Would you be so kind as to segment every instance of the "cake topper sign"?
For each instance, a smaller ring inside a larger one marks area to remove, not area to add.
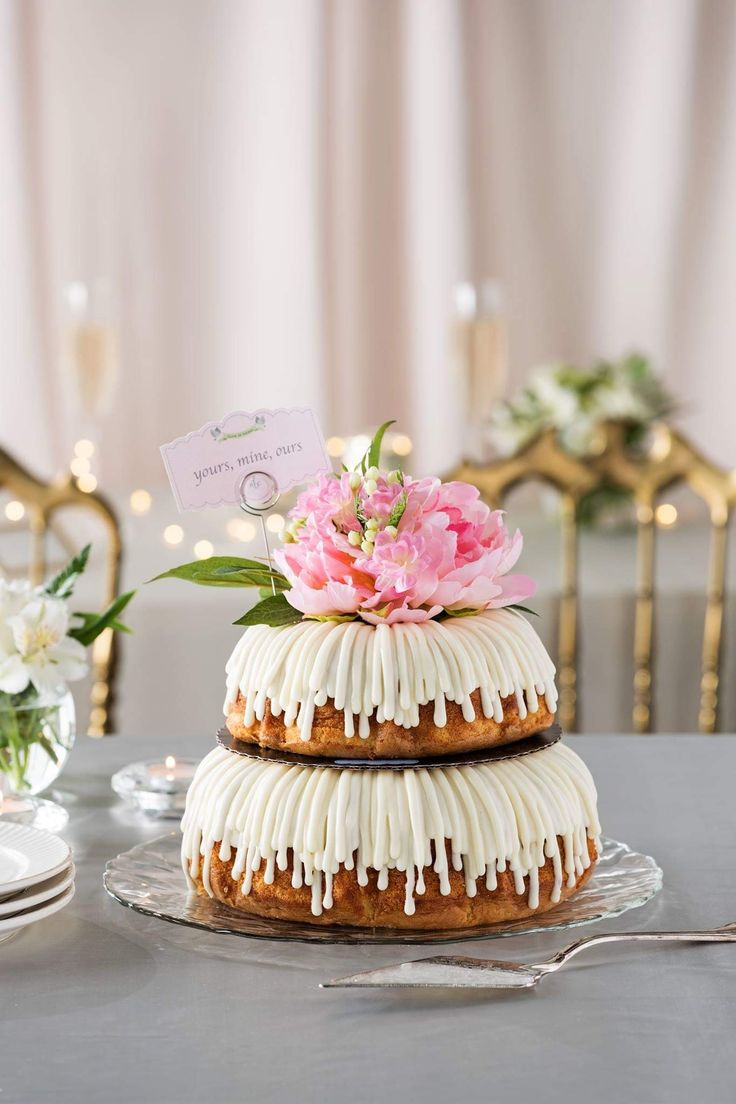
[[[231,412],[221,422],[210,422],[199,429],[161,446],[161,453],[179,511],[196,510],[223,505],[242,505],[244,500],[260,511],[268,508],[279,495],[331,468],[321,431],[313,411],[307,408]]]

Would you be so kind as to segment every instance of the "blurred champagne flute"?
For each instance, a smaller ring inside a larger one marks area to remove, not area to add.
[[[82,418],[82,434],[96,442],[99,438],[99,421],[110,410],[118,378],[118,337],[111,306],[109,289],[101,282],[90,284],[74,280],[65,286],[64,358],[68,375],[72,383],[76,403]]]
[[[496,280],[484,280],[479,286],[469,283],[461,283],[455,287],[455,320],[453,328],[453,356],[462,392],[465,421],[465,458],[477,462],[488,460],[487,428],[493,406],[506,393],[508,377],[508,344],[503,289]]]

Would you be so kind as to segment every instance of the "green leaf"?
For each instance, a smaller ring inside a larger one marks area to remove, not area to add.
[[[396,500],[389,516],[387,524],[397,527],[405,511],[408,499],[405,491]]]
[[[290,585],[287,579],[276,569],[269,569],[266,565],[260,564],[260,570],[219,568],[214,570],[211,575],[212,582],[207,585],[248,586],[267,587],[272,594],[271,583],[279,590],[289,589]],[[197,576],[195,581],[199,582],[201,577]]]
[[[98,621],[100,615],[96,613],[86,613],[77,611],[71,615],[72,617],[81,619],[81,625],[75,626],[75,631],[85,631],[92,625]],[[115,631],[131,634],[132,630],[121,621],[114,619],[107,627]]]
[[[283,574],[258,561],[236,557],[216,556],[184,564],[162,573],[154,578],[151,582],[167,578],[176,578],[207,586],[220,586],[269,587],[272,580],[279,590],[288,589],[289,583]]]
[[[46,584],[45,592],[50,595],[54,595],[60,598],[68,598],[72,593],[77,579],[85,570],[91,550],[91,544],[87,544],[69,563]]]
[[[380,426],[377,430],[361,463],[361,468],[364,473],[368,468],[380,466],[380,456],[383,439],[386,431],[391,425],[395,424],[395,419],[391,419]]]
[[[298,623],[303,619],[301,613],[289,604],[283,593],[275,596],[271,595],[261,601],[234,623],[235,625],[248,626],[263,624],[276,627]]]
[[[51,742],[46,736],[39,732],[36,737],[37,741],[44,749],[44,750],[54,764],[58,764],[58,757],[56,751]]]
[[[445,609],[437,616],[441,618],[445,616],[454,618],[463,617],[469,617],[484,612],[484,609],[468,608],[457,610]],[[512,604],[501,608],[514,610],[535,616],[539,616],[537,612],[525,606],[518,604]]]
[[[81,621],[80,625],[75,626],[75,631],[84,630],[89,626],[96,621],[99,615],[97,613],[93,613],[77,611],[72,614],[72,618],[77,618]]]
[[[351,614],[319,615],[303,615],[303,620],[309,620],[323,623],[326,622],[347,623],[358,619],[358,614]]]
[[[71,629],[69,635],[87,648],[104,630],[108,628],[120,630],[119,616],[135,595],[136,591],[130,591],[119,596],[100,614],[79,613],[75,615],[82,619],[82,624]],[[122,626],[123,631],[130,631],[126,626]]]

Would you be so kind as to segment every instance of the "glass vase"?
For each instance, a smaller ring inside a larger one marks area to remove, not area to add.
[[[18,706],[12,706],[0,700],[0,816],[58,831],[68,819],[66,812],[61,806],[36,796],[53,784],[64,768],[75,741],[75,711],[71,692],[55,698],[35,699]]]

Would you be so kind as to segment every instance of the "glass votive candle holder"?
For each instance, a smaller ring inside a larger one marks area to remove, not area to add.
[[[114,792],[131,806],[153,817],[160,818],[179,818],[184,810],[187,792],[198,764],[197,760],[168,756],[162,760],[135,761],[112,775],[111,785]]]
[[[0,794],[0,820],[6,820],[41,829],[54,833],[60,833],[66,826],[69,819],[68,811],[62,806],[53,801],[29,795],[13,794]]]

